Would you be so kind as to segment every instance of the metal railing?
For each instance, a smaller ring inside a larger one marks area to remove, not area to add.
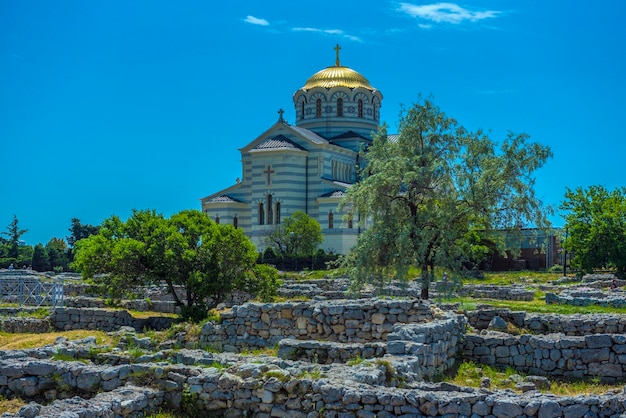
[[[11,304],[16,303],[21,307],[26,306],[33,306],[38,307],[43,306],[62,307],[64,302],[64,283],[63,279],[53,279],[50,281],[43,281],[31,278],[22,278],[17,277],[13,278],[0,278],[0,303],[7,303]]]

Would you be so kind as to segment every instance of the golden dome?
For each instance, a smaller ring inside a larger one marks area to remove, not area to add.
[[[344,87],[352,89],[359,87],[365,88],[369,90],[374,90],[367,79],[359,73],[347,67],[339,65],[335,65],[326,68],[318,72],[308,79],[302,89],[309,90],[315,87],[320,87],[328,89],[335,87]]]

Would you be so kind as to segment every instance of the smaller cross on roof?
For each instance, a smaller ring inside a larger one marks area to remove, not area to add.
[[[284,111],[281,107],[278,111],[279,115],[279,122],[284,122],[283,113],[284,115]]]

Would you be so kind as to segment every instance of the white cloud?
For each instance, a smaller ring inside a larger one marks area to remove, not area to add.
[[[419,18],[438,23],[444,23],[459,24],[466,21],[475,22],[486,19],[493,18],[501,14],[501,12],[492,10],[482,11],[471,11],[453,3],[437,3],[425,5],[416,5],[409,3],[400,3],[398,10],[415,18]]]
[[[265,19],[259,18],[253,17],[255,16],[248,15],[243,21],[254,25],[267,26],[269,26],[269,22]]]
[[[318,33],[328,35],[337,35],[349,40],[359,42],[363,41],[359,37],[348,34],[346,34],[343,30],[339,29],[323,29],[308,27],[295,27],[290,30],[300,32],[307,32]]]

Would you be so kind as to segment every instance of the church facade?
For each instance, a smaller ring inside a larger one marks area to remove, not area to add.
[[[261,252],[266,248],[265,236],[284,218],[297,211],[304,211],[320,223],[324,237],[321,247],[328,253],[345,254],[355,245],[360,230],[358,219],[346,218],[337,207],[349,187],[357,181],[357,169],[362,163],[360,152],[363,146],[370,145],[373,133],[378,129],[382,96],[360,73],[340,64],[338,45],[335,64],[314,74],[293,95],[296,117],[295,126],[288,124],[283,118],[281,109],[279,120],[241,150],[242,176],[233,186],[201,198],[202,210],[218,223],[229,223],[244,230]]]

